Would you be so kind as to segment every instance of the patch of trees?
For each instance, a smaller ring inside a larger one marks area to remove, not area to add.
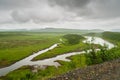
[[[83,34],[86,36],[94,36],[98,33],[94,33],[90,32],[92,33]]]
[[[67,43],[73,45],[73,44],[77,44],[81,41],[80,40],[84,39],[84,37],[80,35],[76,34],[67,34],[62,37],[65,38],[67,41]]]
[[[112,48],[113,49],[108,50],[107,46],[100,47],[100,50],[99,51],[95,51],[97,50],[91,45],[90,49],[92,50],[86,54],[85,53],[86,58],[86,62],[88,65],[97,64],[107,61],[115,59],[120,58],[120,46]]]
[[[103,37],[104,38],[109,39],[115,41],[120,41],[120,32],[104,32],[102,33]]]
[[[88,46],[90,50],[91,49],[92,50],[86,53],[88,54],[85,54],[86,58],[86,62],[88,65],[97,64],[107,61],[115,59],[120,58],[120,42],[119,44],[120,40],[120,33],[118,32],[103,32],[102,34],[103,38],[107,39],[113,42],[117,43],[117,47],[111,48],[113,49],[108,50],[107,46],[105,44],[104,46],[99,48],[101,50],[97,51],[96,52],[96,48],[94,48],[93,44],[89,44]]]

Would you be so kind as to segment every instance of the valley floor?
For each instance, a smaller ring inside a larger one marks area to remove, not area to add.
[[[93,65],[85,68],[79,69],[74,70],[62,75],[58,76],[59,77],[48,79],[51,80],[120,80],[120,58],[112,61],[106,62],[105,62],[101,64]]]

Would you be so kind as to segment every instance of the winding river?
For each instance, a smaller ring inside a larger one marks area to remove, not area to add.
[[[4,76],[10,72],[15,70],[23,66],[30,65],[30,66],[35,65],[45,66],[43,65],[52,66],[56,66],[56,67],[61,65],[57,62],[54,61],[58,60],[69,61],[71,60],[65,58],[73,55],[85,53],[85,51],[77,52],[68,53],[60,55],[57,56],[52,58],[41,60],[35,61],[31,61],[33,58],[48,51],[53,49],[57,47],[58,46],[58,42],[57,44],[55,44],[48,48],[40,51],[29,56],[15,63],[10,66],[3,68],[0,69],[0,76]],[[86,37],[86,40],[82,42],[85,42],[83,43],[88,42],[102,45],[102,47],[105,43],[107,45],[109,49],[113,48],[115,46],[113,44],[107,41],[103,40],[103,39],[98,37],[94,37],[94,39],[92,42],[92,37],[88,36],[84,36]]]

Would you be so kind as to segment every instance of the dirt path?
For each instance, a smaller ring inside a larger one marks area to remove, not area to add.
[[[63,75],[61,75],[55,78],[49,79],[50,80],[120,80],[120,57],[119,59],[107,62],[105,62],[101,64],[94,65],[84,68],[75,70],[67,73]]]

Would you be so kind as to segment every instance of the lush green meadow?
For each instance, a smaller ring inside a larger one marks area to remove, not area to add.
[[[23,32],[0,32],[0,67],[6,66],[11,64],[32,54],[33,54],[33,53],[38,51],[49,47],[55,43],[59,42],[59,39],[62,34],[48,33],[32,33],[28,32],[30,33],[25,32],[27,33]]]
[[[79,55],[74,55],[74,56],[69,57],[69,59],[71,59],[71,61],[70,62],[66,62],[66,61],[56,61],[59,62],[62,65],[57,68],[53,66],[50,66],[46,68],[45,70],[41,69],[37,73],[33,73],[30,66],[25,66],[12,72],[11,72],[4,77],[1,77],[0,80],[45,80],[49,78],[54,77],[64,73],[68,72],[68,71],[71,71],[71,70],[77,69],[77,68],[81,68],[86,66],[93,65],[93,64],[98,64],[103,62],[111,60],[116,59],[120,57],[120,41],[118,39],[115,38],[113,39],[113,38],[109,38],[108,36],[105,36],[105,34],[104,33],[99,34],[101,35],[101,37],[112,42],[117,42],[117,47],[113,48],[113,49],[107,50],[105,47],[100,47],[101,50],[97,52],[95,52],[95,49],[96,49],[96,45],[89,45],[89,44],[82,43],[82,41],[83,39],[80,40],[80,42],[78,44],[71,45],[71,44],[66,44],[66,40],[62,37],[64,34],[59,33],[59,34],[57,33],[57,34],[54,34],[54,33],[22,33],[22,35],[21,36],[17,36],[17,37],[21,37],[21,39],[19,40],[24,41],[27,40],[27,41],[32,40],[32,43],[30,43],[29,42],[25,44],[19,44],[21,46],[15,45],[13,46],[13,47],[10,47],[10,51],[12,49],[14,50],[14,48],[17,48],[17,47],[14,47],[14,46],[18,46],[19,49],[20,49],[21,47],[25,47],[26,49],[24,49],[25,51],[23,51],[23,53],[15,53],[13,54],[14,56],[13,57],[17,57],[16,60],[13,61],[15,61],[20,59],[33,53],[32,52],[35,52],[41,49],[43,49],[57,42],[59,42],[59,39],[62,38],[64,42],[62,44],[59,44],[59,46],[52,50],[49,51],[34,58],[33,60],[47,59],[46,58],[50,58],[61,54],[68,53],[68,52],[82,51],[82,50],[91,49],[91,48],[94,49],[89,54],[79,54]],[[18,38],[15,37],[15,36],[9,37],[10,39],[9,40],[18,40]],[[7,38],[3,37],[1,40],[5,41],[5,40],[8,40]],[[31,51],[31,53],[27,53],[27,52],[30,52],[30,51],[33,47],[34,51]],[[111,34],[107,33],[107,35],[109,34],[109,36],[112,34],[113,35],[114,33],[113,34],[111,33]],[[21,55],[21,58],[20,57],[18,57],[18,55],[23,54]],[[14,60],[6,57],[6,59]],[[120,35],[114,35],[115,36],[119,37]],[[43,42],[40,41],[45,41],[46,40],[46,42],[43,43]],[[4,56],[8,56],[8,54],[7,55],[4,55]],[[32,46],[30,48],[27,47]],[[14,54],[18,54],[18,55],[14,55]],[[37,40],[38,42],[35,42]],[[9,55],[10,56],[12,53]],[[23,36],[23,34],[25,35]],[[2,49],[0,49],[1,51]],[[6,48],[7,49],[7,47]]]
[[[82,51],[87,48],[87,45],[81,42],[78,44],[74,45],[70,45],[58,44],[60,45],[56,48],[45,53],[38,56],[33,59],[34,60],[39,60],[48,58],[55,57],[55,56],[67,53],[71,52],[75,52]]]
[[[13,43],[10,43],[10,44],[13,44],[13,46],[9,47],[9,48],[7,47],[6,48],[10,49],[12,51],[13,50],[13,51],[15,51],[15,53],[12,52],[12,53],[10,53],[10,51],[9,51],[9,54],[6,55],[2,55],[2,56],[5,56],[7,60],[13,60],[13,61],[16,61],[24,57],[30,55],[32,52],[35,52],[39,50],[47,47],[55,43],[60,42],[59,39],[62,38],[64,42],[65,41],[62,36],[64,35],[60,33],[57,33],[57,34],[56,33],[52,33],[51,34],[49,33],[48,35],[47,33],[24,33],[24,37],[23,34],[20,36],[20,33],[19,36],[18,35],[14,35],[13,37],[10,37],[10,39],[8,40],[8,38],[5,37],[3,39],[0,40],[3,40],[4,39],[4,40],[7,40],[10,41],[10,40],[17,41],[19,39],[15,37],[22,37],[20,39],[19,42],[22,42],[19,44],[18,45],[14,45],[15,43],[14,44]],[[34,74],[31,71],[30,67],[28,66],[27,67],[24,67],[17,70],[16,70],[8,74],[7,76],[0,78],[4,80],[8,80],[9,79],[10,80],[11,79],[11,80],[21,80],[22,78],[23,80],[27,80],[28,77],[28,75],[32,76],[32,77],[30,77],[31,78],[31,80],[34,80],[34,79],[36,80],[36,79],[40,79],[40,80],[43,79],[43,80],[47,78],[52,77],[61,74],[79,67],[83,67],[83,66],[86,66],[86,64],[85,64],[85,57],[82,54],[80,58],[78,55],[71,57],[71,60],[72,60],[71,62],[58,61],[62,66],[59,67],[59,68],[53,67],[53,66],[51,66],[44,70],[41,70],[37,74]],[[66,42],[64,43],[61,42],[63,44],[59,44],[59,46],[56,48],[47,52],[36,57],[35,60],[37,59],[45,59],[45,58],[50,58],[50,57],[53,57],[58,55],[63,54],[68,52],[73,52],[73,51],[81,51],[81,50],[84,50],[87,46],[86,44],[82,43],[83,38],[82,37],[79,44],[74,44],[74,45],[71,45],[71,44],[66,44]],[[16,52],[15,50],[16,50],[16,48],[20,49],[20,50],[17,50],[19,53]],[[27,43],[25,44],[25,42],[24,42],[24,44],[22,44],[23,41],[26,41],[27,40]],[[7,58],[9,56],[12,54],[13,56],[11,56],[11,58]],[[34,49],[35,51],[31,51],[31,49]],[[21,48],[23,48],[25,51],[22,50]],[[15,73],[19,73],[19,75]],[[12,58],[16,57],[15,59]],[[32,40],[32,42],[29,41]],[[14,55],[14,54],[17,54],[17,55]],[[56,70],[59,70],[56,72]],[[35,41],[37,40],[38,42]],[[44,41],[46,41],[45,43]],[[16,42],[16,44],[18,43]],[[16,46],[15,48],[14,46]],[[28,48],[30,46],[30,48]],[[21,75],[20,77],[19,75]],[[21,50],[22,50],[22,53]],[[4,50],[5,51],[5,49]],[[38,49],[36,50],[36,49]],[[8,36],[7,36],[8,37]],[[43,42],[42,41],[43,41]],[[34,44],[34,45],[33,45]],[[34,46],[35,45],[35,46]],[[2,50],[2,49],[1,49]],[[12,49],[12,50],[11,49]],[[30,51],[31,51],[31,52]],[[30,52],[30,53],[29,52]],[[13,53],[13,54],[12,53]],[[2,57],[3,58],[3,57]],[[10,61],[11,62],[11,61]],[[4,63],[4,62],[3,62]]]

